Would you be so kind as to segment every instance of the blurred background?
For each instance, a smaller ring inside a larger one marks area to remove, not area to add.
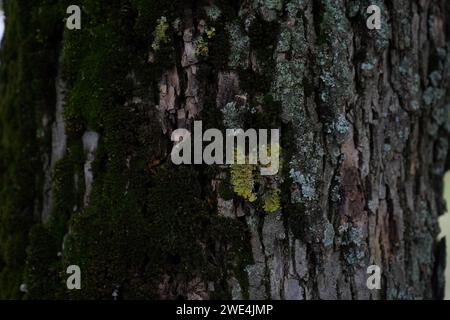
[[[0,3],[0,40],[1,40],[3,35],[4,29],[4,14],[2,9],[1,8],[1,0]]]
[[[449,252],[450,246],[450,213],[448,212],[440,218],[441,233],[439,237],[446,237],[447,256],[446,279],[446,290],[445,299],[450,301],[450,256]],[[447,211],[449,211],[450,201],[450,172],[446,174],[445,179],[444,195],[447,203]]]

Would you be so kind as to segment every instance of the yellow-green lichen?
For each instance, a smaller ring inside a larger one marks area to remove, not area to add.
[[[253,173],[255,166],[246,164],[233,164],[230,169],[231,177],[231,181],[234,192],[238,195],[242,197],[250,202],[256,201],[256,196],[253,192],[254,182]]]
[[[206,34],[208,38],[208,39],[212,39],[215,35],[216,29],[213,27],[209,28],[206,29]]]
[[[280,195],[281,191],[278,189],[270,189],[265,193],[264,198],[264,202],[263,207],[264,211],[268,213],[272,213],[278,211],[280,208]]]
[[[207,40],[206,41],[203,35],[196,39],[195,43],[196,49],[196,53],[201,56],[208,56],[209,53],[208,42]],[[214,38],[216,29],[213,27],[207,27],[205,30],[206,38],[210,39]]]
[[[157,25],[153,34],[154,38],[154,40],[152,44],[152,49],[156,51],[160,50],[160,45],[163,43],[167,43],[169,39],[167,33],[167,31],[169,27],[166,16],[162,16],[161,18],[157,20]]]
[[[280,198],[281,192],[277,178],[272,176],[262,176],[259,169],[266,166],[261,164],[257,165],[247,164],[248,160],[246,156],[246,164],[232,164],[230,167],[231,181],[231,185],[234,193],[250,202],[254,202],[258,200],[259,204],[266,213],[272,213],[278,211],[281,206],[281,200]],[[279,144],[270,144],[267,148],[268,157],[270,157],[272,150],[279,156],[280,150]],[[256,194],[254,188],[256,184],[261,188],[262,192],[257,192],[261,195]],[[235,161],[237,156],[235,152]]]
[[[207,56],[209,53],[209,51],[207,43],[204,39],[203,37],[199,37],[195,42],[196,49],[196,53],[201,56]]]

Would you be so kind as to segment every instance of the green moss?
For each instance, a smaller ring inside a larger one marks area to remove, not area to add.
[[[209,42],[208,48],[209,54],[208,62],[215,70],[213,71],[220,71],[224,70],[228,68],[228,59],[231,49],[229,33],[227,31],[226,26],[228,22],[224,16],[220,16],[220,18],[214,21],[208,21],[210,26],[215,29],[214,36]]]
[[[60,277],[62,270],[61,260],[58,256],[58,252],[61,253],[61,243],[48,228],[42,225],[36,225],[30,232],[30,245],[27,250],[27,259],[25,273],[25,282],[28,291],[26,297],[29,299],[54,299],[60,295],[64,290],[64,282]]]
[[[257,112],[254,117],[253,123],[255,124],[257,128],[261,128],[270,129],[268,128],[279,129],[281,126],[281,117],[282,107],[280,102],[274,100],[272,95],[267,94],[262,97],[262,101],[259,101],[262,108],[261,112]]]
[[[76,32],[65,31],[61,64],[63,77],[67,85],[65,111],[68,147],[65,157],[56,164],[53,171],[54,206],[48,224],[39,224],[32,229],[35,205],[40,206],[43,176],[39,155],[50,150],[49,130],[40,125],[44,111],[52,115],[54,103],[54,81],[63,27],[61,17],[65,15],[65,2],[55,10],[55,1],[38,1],[32,5],[10,0],[6,2],[7,13],[16,17],[8,20],[7,32],[1,54],[8,67],[0,66],[1,77],[9,80],[0,84],[1,105],[0,156],[1,198],[0,205],[0,297],[20,299],[19,285],[25,281],[29,289],[28,298],[112,298],[112,292],[118,288],[121,298],[158,298],[158,281],[164,275],[187,281],[195,277],[214,282],[218,294],[229,297],[226,281],[232,269],[235,273],[248,298],[248,281],[243,268],[252,261],[245,221],[218,218],[211,188],[207,182],[214,173],[199,167],[176,167],[164,162],[169,145],[152,110],[158,99],[158,82],[164,69],[179,60],[179,49],[174,45],[181,40],[168,29],[160,28],[156,36],[164,34],[153,64],[148,62],[148,52],[155,39],[153,31],[162,26],[160,18],[167,17],[167,23],[183,16],[185,1],[135,1],[131,4],[102,1],[82,1],[84,27]],[[223,13],[211,25],[206,34],[210,58],[205,63],[210,69],[210,75],[227,68],[228,34],[223,26],[229,23],[229,13],[237,15],[233,6],[224,2],[217,4]],[[84,186],[83,169],[85,158],[80,138],[88,128],[97,131],[101,137],[93,165],[94,180],[88,206],[83,205]],[[66,266],[75,264],[82,268],[82,290],[67,292],[64,285]],[[209,110],[204,110],[204,115],[210,114],[211,124],[222,116],[211,100]],[[141,105],[128,102],[136,95],[151,106],[142,111]],[[42,23],[37,21],[40,16],[47,18]],[[20,43],[18,51],[13,41]],[[157,159],[158,165],[150,166]]]
[[[248,29],[248,35],[244,38],[236,24],[229,28],[230,33],[236,35],[231,37],[231,42],[234,49],[237,47],[241,48],[241,59],[247,59],[250,48],[256,52],[257,70],[249,69],[247,64],[242,63],[238,64],[231,62],[230,66],[238,68],[240,83],[242,90],[249,94],[252,99],[255,96],[269,92],[271,87],[275,70],[275,62],[274,58],[275,46],[279,32],[280,26],[278,22],[267,22],[258,14],[252,21]],[[233,40],[234,38],[242,40]]]
[[[226,288],[225,294],[218,298],[227,299],[231,299],[230,289],[226,281],[231,269],[240,285],[244,299],[249,299],[248,288],[249,284],[248,275],[245,270],[246,266],[250,265],[254,262],[253,259],[250,243],[250,235],[245,224],[237,220],[230,219],[219,217],[214,217],[212,221],[210,232],[215,235],[215,237],[219,243],[223,244],[222,247],[225,250],[221,253],[226,260],[220,260],[227,262],[222,265],[223,269],[213,271],[222,273],[225,277],[221,278],[225,283],[222,287]],[[210,274],[211,280],[217,281],[217,274]],[[216,298],[215,295],[211,298]]]
[[[223,113],[220,109],[216,107],[216,103],[215,96],[211,97],[205,97],[205,102],[203,110],[201,112],[201,118],[203,122],[204,131],[211,128],[216,128],[220,130],[225,130],[224,124]],[[202,68],[200,68],[199,72],[201,72]]]
[[[250,39],[250,44],[252,48],[256,51],[258,62],[258,67],[261,68],[261,73],[267,73],[273,71],[274,61],[274,56],[275,46],[277,42],[277,38],[279,33],[280,25],[277,21],[268,22],[263,19],[260,15],[256,15],[249,28],[248,34]],[[271,76],[271,74],[266,74],[266,76]]]
[[[89,124],[93,130],[100,131],[104,124],[103,121],[102,108],[111,105],[113,102],[118,100],[122,90],[127,88],[127,77],[118,78],[117,75],[126,73],[126,68],[128,59],[128,52],[122,49],[122,45],[125,35],[117,36],[115,30],[119,27],[112,23],[82,29],[83,35],[82,44],[72,43],[70,38],[65,41],[65,47],[70,48],[65,50],[75,50],[84,49],[86,53],[75,63],[68,62],[65,73],[70,80],[75,79],[73,83],[68,83],[68,89],[67,101],[65,109],[65,116],[67,123],[67,128],[69,133],[79,134],[84,129],[83,125],[80,128],[80,123],[86,125]]]
[[[70,146],[66,153],[65,157],[57,162],[53,168],[52,179],[53,206],[49,221],[44,225],[40,224],[33,227],[30,233],[27,251],[26,267],[24,273],[25,283],[27,287],[28,291],[26,298],[31,299],[51,299],[66,298],[64,275],[64,267],[62,263],[63,246],[63,240],[68,231],[69,226],[68,222],[71,216],[77,208],[81,208],[83,202],[84,184],[81,178],[75,186],[75,175],[82,178],[83,155],[80,142],[69,141]]]
[[[28,232],[40,213],[43,175],[40,154],[48,150],[48,129],[42,125],[43,116],[51,114],[55,101],[54,81],[59,50],[58,44],[61,38],[62,22],[61,4],[56,1],[42,0],[33,2],[17,1],[4,1],[4,9],[7,17],[5,33],[0,53],[1,64],[0,69],[0,139],[0,229],[0,299],[20,299],[23,294],[19,292],[19,287],[23,280],[23,273],[28,241]]]

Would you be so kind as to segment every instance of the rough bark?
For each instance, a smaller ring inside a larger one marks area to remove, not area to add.
[[[0,296],[6,298],[168,298],[204,299],[213,298],[256,299],[421,299],[442,298],[444,285],[445,245],[437,242],[439,216],[446,210],[442,195],[442,177],[448,166],[450,50],[449,5],[443,0],[348,1],[340,0],[160,1],[82,1],[82,30],[71,31],[64,28],[66,1],[41,0],[32,5],[22,1],[5,1],[7,29],[1,51],[0,114],[2,123],[0,153],[1,159]],[[192,129],[193,120],[202,120],[205,128],[280,128],[282,168],[276,177],[262,178],[249,171],[248,180],[233,180],[233,166],[175,165],[170,163],[171,133],[178,128]],[[70,292],[65,287],[65,267],[79,264],[83,275],[83,290]],[[374,3],[382,9],[382,29],[370,30],[366,27],[367,7]],[[368,265],[379,265],[383,273],[381,290],[369,290],[366,285]],[[242,195],[242,188],[255,196],[255,200]],[[18,292],[21,282],[27,285],[27,293]]]

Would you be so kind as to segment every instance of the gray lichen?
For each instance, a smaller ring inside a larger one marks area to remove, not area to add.
[[[206,14],[210,20],[215,21],[220,17],[222,13],[219,7],[212,5],[213,6],[206,7],[205,10]]]
[[[304,0],[292,0],[286,4],[286,10],[291,17],[296,17],[299,11],[303,11],[306,5],[306,1]]]
[[[323,243],[325,247],[331,246],[333,244],[334,240],[335,233],[333,225],[331,223],[327,223],[325,227]]]
[[[272,21],[276,19],[278,14],[283,8],[283,1],[281,0],[252,0],[251,5],[253,10],[258,10],[262,17],[267,21]]]
[[[229,58],[229,66],[232,68],[236,68],[240,67],[244,69],[248,68],[249,62],[250,39],[249,38],[237,23],[231,23],[227,25],[226,29],[230,37],[230,46],[231,46]]]
[[[291,168],[290,175],[290,176],[294,182],[295,183],[296,183],[300,186],[302,195],[304,199],[311,200],[315,198],[316,196],[316,192],[315,188],[314,179],[311,175],[304,175],[299,172],[295,171]]]
[[[243,110],[238,107],[235,101],[226,104],[224,108],[222,109],[223,117],[223,122],[226,128],[242,128],[242,116]]]

